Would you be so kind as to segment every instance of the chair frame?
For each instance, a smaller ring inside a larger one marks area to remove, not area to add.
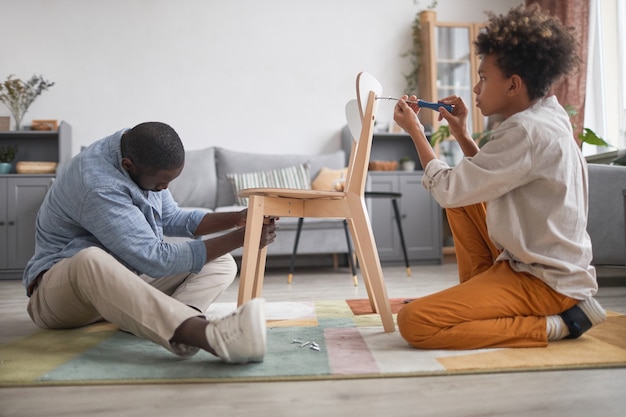
[[[376,97],[381,91],[364,92],[360,82],[370,74],[359,73],[357,77],[357,100],[361,122],[361,129],[358,142],[353,143],[345,184],[344,191],[325,191],[277,188],[256,188],[241,190],[237,195],[249,198],[247,221],[241,266],[238,300],[238,305],[260,296],[262,291],[267,251],[267,247],[259,249],[259,245],[263,223],[266,217],[308,217],[345,219],[348,224],[366,287],[372,310],[380,315],[385,332],[395,332],[395,326],[385,284],[379,257],[368,214],[364,196],[375,121]],[[367,97],[366,106],[362,105],[363,97]]]

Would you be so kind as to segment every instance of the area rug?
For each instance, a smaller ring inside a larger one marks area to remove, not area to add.
[[[354,315],[359,315],[372,314],[373,312],[369,299],[347,299],[346,302]],[[408,302],[412,299],[400,298],[390,298],[389,300],[391,309],[393,314],[397,314],[400,309]]]
[[[52,385],[183,383],[200,383],[396,377],[525,371],[541,371],[569,369],[626,367],[626,316],[610,312],[607,321],[576,340],[568,340],[551,343],[547,348],[509,349],[487,349],[467,351],[419,350],[409,347],[397,332],[384,334],[378,314],[355,315],[346,301],[318,301],[314,302],[268,302],[266,311],[268,322],[268,352],[263,363],[230,366],[204,351],[191,358],[179,358],[157,345],[118,330],[110,324],[98,324],[79,329],[58,331],[39,331],[29,336],[0,346],[0,387]],[[209,314],[226,314],[235,308],[234,303],[217,303],[209,310]]]

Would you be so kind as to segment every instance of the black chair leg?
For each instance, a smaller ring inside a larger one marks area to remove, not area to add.
[[[408,258],[404,236],[401,221],[397,200],[394,197],[392,200],[393,209],[395,214],[396,222],[398,229],[401,245],[404,257],[406,269],[407,276],[411,276],[411,270]]]
[[[298,220],[295,238],[293,250],[290,262],[288,278],[288,283],[290,284],[292,282],[293,274],[295,267],[295,262],[300,235],[303,223],[304,218],[299,218]]]
[[[354,285],[356,286],[358,285],[358,281],[356,271],[355,263],[353,257],[353,251],[350,239],[350,236],[348,228],[347,220],[345,218],[343,221],[347,244],[348,250],[348,260],[351,270],[353,278]]]

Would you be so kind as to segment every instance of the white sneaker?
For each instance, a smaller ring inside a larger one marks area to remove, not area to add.
[[[210,323],[206,329],[206,337],[210,345],[224,362],[233,363],[262,362],[266,351],[266,325],[264,305],[265,300],[261,298],[256,298],[244,304],[231,314]]]

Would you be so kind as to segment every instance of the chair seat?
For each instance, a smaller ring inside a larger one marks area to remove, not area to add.
[[[345,198],[346,193],[335,191],[325,191],[305,189],[274,188],[273,188],[250,188],[239,191],[238,196],[241,197],[249,197],[253,195],[269,196],[274,197],[281,197],[297,199],[341,199]]]

